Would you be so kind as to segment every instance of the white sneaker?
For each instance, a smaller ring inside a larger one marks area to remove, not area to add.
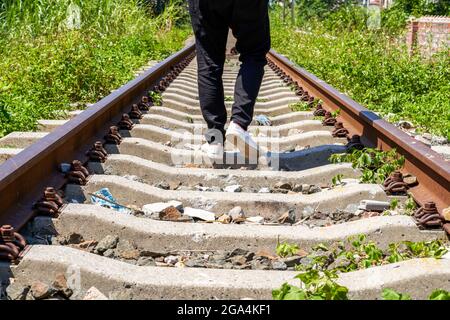
[[[253,158],[257,160],[258,154],[258,146],[257,144],[250,135],[250,134],[237,124],[231,121],[225,134],[227,141],[231,142],[234,146],[238,148],[241,154],[247,159]]]
[[[204,143],[201,147],[201,151],[205,153],[208,157],[213,159],[223,157],[223,152],[224,152],[222,144],[214,144]]]

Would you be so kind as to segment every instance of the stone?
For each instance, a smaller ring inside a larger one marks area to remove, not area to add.
[[[169,183],[165,182],[166,181],[162,181],[158,183],[155,186],[162,189],[166,190],[170,190],[170,186]]]
[[[323,190],[319,187],[321,186],[317,186],[313,185],[314,186],[311,186],[308,192],[310,194],[312,194],[317,193],[322,191]]]
[[[450,207],[446,207],[448,208],[443,209],[442,214],[445,220],[450,222]]]
[[[169,265],[173,265],[174,266],[178,261],[179,263],[179,258],[175,256],[169,255],[171,256],[168,256],[164,258],[164,262]]]
[[[120,253],[124,251],[131,250],[135,249],[136,247],[133,243],[127,240],[122,239],[120,240],[119,240],[116,246],[117,251]]]
[[[222,215],[216,220],[219,222],[224,224],[228,224],[231,223],[232,219],[229,215],[225,214],[223,215]]]
[[[287,223],[291,224],[295,223],[296,219],[296,217],[295,210],[291,209],[283,214],[278,218],[278,222],[281,224]]]
[[[425,133],[421,136],[424,138],[428,140],[432,140],[433,136],[433,135],[429,133]]]
[[[89,240],[91,241],[84,241],[76,245],[77,248],[84,250],[89,251],[93,248],[98,244],[98,242],[93,240]]]
[[[251,261],[255,256],[255,253],[253,252],[248,252],[245,256],[245,257],[247,261]]]
[[[245,218],[245,215],[242,208],[240,206],[236,206],[228,212],[228,214],[232,219],[233,221],[238,219],[239,218]]]
[[[411,122],[407,121],[400,121],[396,124],[400,127],[404,129],[408,129],[406,130],[413,128],[414,126]]]
[[[68,238],[67,240],[68,244],[78,244],[82,242],[83,241],[83,237],[79,234],[75,233],[71,233]]]
[[[176,208],[174,206],[170,206],[159,213],[159,217],[161,220],[170,221],[177,221],[182,215],[180,211]]]
[[[95,287],[92,287],[88,289],[84,297],[83,296],[83,300],[109,300],[108,298]]]
[[[298,192],[296,193],[301,192],[302,192],[302,185],[300,184],[295,184],[293,188],[292,189],[293,192]]]
[[[96,252],[98,253],[102,253],[109,249],[114,249],[117,245],[119,241],[119,237],[118,236],[108,235],[102,239],[97,245],[95,249]]]
[[[70,298],[70,297],[73,293],[72,289],[69,288],[67,282],[65,275],[61,273],[58,273],[55,278],[54,282],[52,284],[53,289],[63,296],[65,298]]]
[[[250,263],[251,268],[255,270],[268,270],[271,268],[266,264],[258,260],[252,260]]]
[[[156,265],[155,260],[151,257],[140,257],[137,262],[136,265],[141,266],[154,266]]]
[[[247,222],[260,224],[264,223],[264,217],[258,216],[254,216],[246,218],[246,220]]]
[[[304,194],[308,194],[310,189],[310,185],[308,184],[302,184],[302,193]]]
[[[238,255],[237,255],[230,258],[230,262],[234,265],[245,265],[247,261],[248,260],[244,257],[246,256]]]
[[[287,190],[287,191],[292,190],[292,185],[290,183],[284,182],[278,182],[274,185],[274,189],[278,189]]]
[[[277,256],[275,256],[270,252],[266,250],[262,249],[256,252],[256,256],[263,258],[272,260],[277,258],[275,257]]]
[[[272,269],[277,270],[287,270],[287,266],[285,262],[276,260],[271,262]]]
[[[194,268],[200,268],[205,267],[205,262],[203,260],[197,259],[189,259],[183,264],[187,267]]]
[[[438,136],[433,136],[431,140],[432,144],[435,145],[444,145],[448,143],[448,139],[444,137]]]
[[[329,266],[328,269],[340,268],[344,268],[348,266],[350,263],[350,262],[346,257],[342,256],[338,256]]]
[[[265,187],[261,188],[258,192],[259,193],[271,193],[271,190],[269,189],[270,188]]]
[[[136,260],[139,258],[140,254],[138,250],[136,249],[130,249],[132,250],[128,250],[122,251],[120,253],[120,257],[127,260]]]
[[[244,256],[248,254],[250,252],[244,249],[238,248],[234,249],[229,255],[231,257],[239,255]]]
[[[284,258],[280,261],[284,262],[287,267],[294,267],[296,265],[301,263],[302,257],[298,256],[293,256],[285,258]]]
[[[224,192],[228,192],[232,193],[241,192],[242,190],[242,189],[240,185],[232,185],[228,186],[224,188]]]
[[[40,281],[34,281],[31,286],[30,290],[33,297],[34,298],[38,300],[47,298],[51,296],[54,292],[50,286]]]
[[[201,209],[198,209],[187,207],[184,210],[184,215],[194,218],[200,219],[206,221],[215,221],[215,214],[212,212]]]
[[[103,251],[103,256],[108,258],[112,258],[115,257],[116,253],[115,255],[115,250],[113,249],[110,249],[106,250],[104,253]]]

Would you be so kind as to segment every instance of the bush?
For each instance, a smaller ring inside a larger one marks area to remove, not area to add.
[[[151,15],[142,2],[131,0],[114,0],[80,1],[81,15],[81,24],[79,29],[69,29],[66,23],[68,6],[73,1],[65,0],[43,0],[37,1],[27,0],[19,1],[7,0],[2,2],[0,18],[0,99],[0,136],[16,130],[30,130],[35,128],[37,119],[62,117],[65,111],[77,108],[84,104],[95,102],[110,92],[133,78],[134,71],[151,59],[160,60],[182,47],[183,41],[189,33],[189,27],[177,27],[180,10],[176,2],[170,4],[160,16]]]
[[[449,70],[450,58],[445,51],[429,60],[424,60],[419,56],[410,56],[403,37],[396,37],[382,29],[374,31],[356,28],[344,30],[337,28],[330,30],[326,23],[312,22],[300,29],[282,23],[278,15],[275,11],[272,15],[272,46],[281,53],[287,55],[290,59],[368,108],[383,115],[389,115],[392,121],[401,119],[410,120],[419,126],[419,130],[425,131],[450,137],[450,68]]]

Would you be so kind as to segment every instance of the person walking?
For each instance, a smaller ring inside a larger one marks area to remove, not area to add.
[[[222,156],[225,139],[232,142],[247,159],[252,155],[258,153],[258,146],[249,134],[247,130],[253,118],[254,108],[264,74],[264,68],[267,63],[266,56],[271,46],[268,8],[269,0],[189,0],[189,10],[196,43],[198,74],[198,86],[200,105],[203,117],[207,124],[208,129],[205,135],[207,143],[202,146],[202,150],[210,157]],[[226,131],[227,114],[222,77],[226,55],[226,48],[229,28],[237,40],[235,48],[240,55],[241,66],[236,79],[233,103],[230,122]]]

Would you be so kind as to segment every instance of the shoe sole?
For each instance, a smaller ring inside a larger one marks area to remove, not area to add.
[[[226,133],[226,139],[232,143],[235,147],[237,147],[240,152],[244,157],[247,160],[251,159],[252,156],[256,161],[258,158],[258,148],[255,148],[249,145],[248,142],[239,135],[232,133]]]

